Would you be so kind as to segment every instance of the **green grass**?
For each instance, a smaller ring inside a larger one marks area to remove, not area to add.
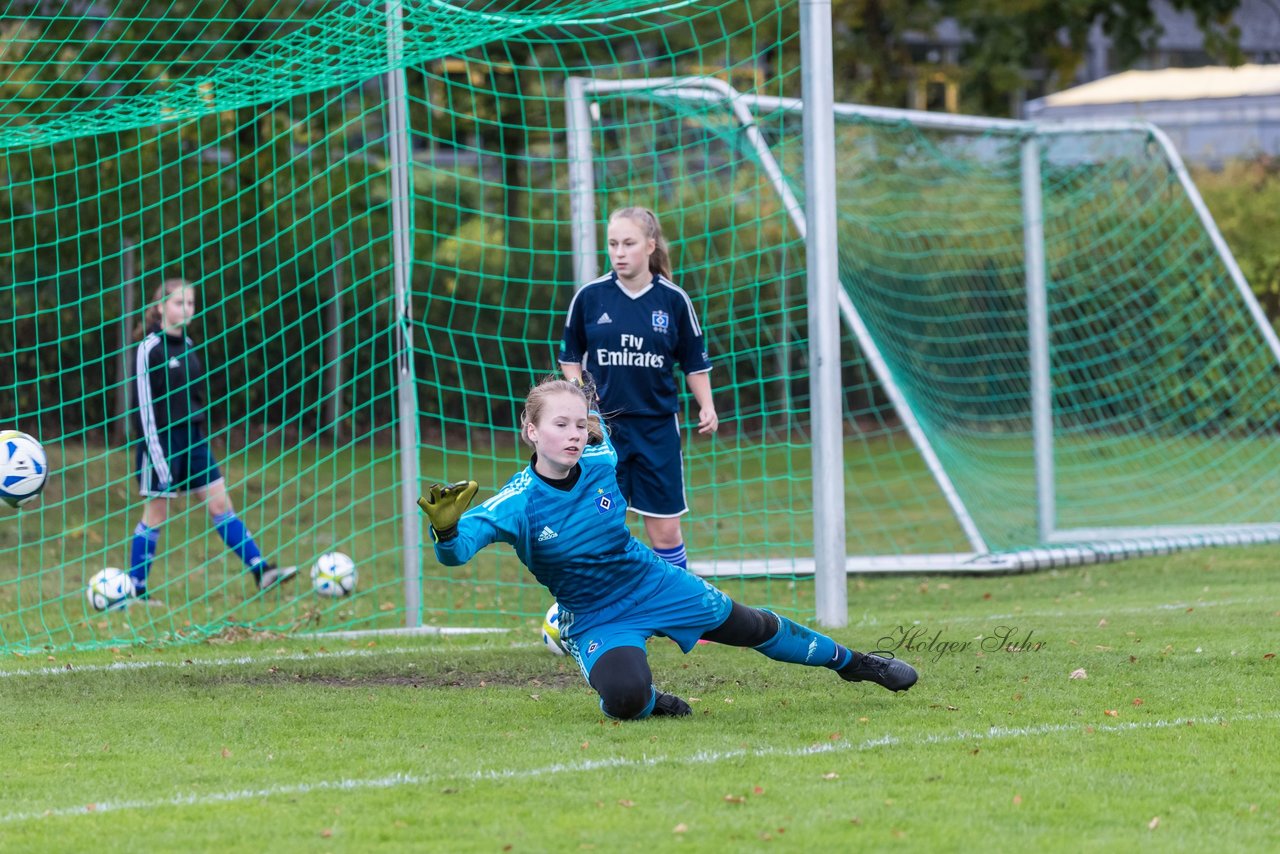
[[[1090,568],[1001,577],[851,578],[849,626],[831,634],[858,647],[887,646],[913,628],[935,648],[901,652],[920,669],[922,681],[906,695],[841,682],[829,672],[772,662],[750,651],[703,645],[686,657],[664,640],[649,644],[656,682],[693,702],[693,718],[618,724],[604,718],[575,668],[541,650],[532,619],[515,632],[440,638],[257,638],[230,644],[131,647],[0,658],[6,725],[1,731],[0,834],[6,851],[91,850],[451,851],[856,850],[1266,850],[1280,833],[1272,751],[1280,734],[1279,611],[1273,573],[1280,548],[1197,552]],[[1012,653],[989,640],[1011,632],[1031,647]]]

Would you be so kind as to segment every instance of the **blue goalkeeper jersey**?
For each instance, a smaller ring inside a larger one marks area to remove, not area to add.
[[[498,541],[512,545],[521,561],[564,607],[573,612],[599,611],[619,601],[649,578],[668,571],[668,565],[631,534],[625,520],[626,508],[615,477],[616,454],[607,437],[602,444],[587,447],[581,456],[581,474],[572,489],[561,490],[543,481],[529,466],[514,476],[499,492],[461,516],[455,538],[435,543],[436,558],[444,565],[463,565],[485,546]]]

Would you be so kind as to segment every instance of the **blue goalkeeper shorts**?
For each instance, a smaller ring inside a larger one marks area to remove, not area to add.
[[[655,636],[670,637],[686,653],[692,650],[704,633],[720,626],[728,618],[733,603],[729,596],[699,577],[664,561],[657,561],[660,570],[621,600],[600,611],[584,612],[568,612],[561,607],[562,643],[577,662],[584,676],[589,680],[591,669],[604,653],[616,647],[631,646],[643,649],[648,638]]]

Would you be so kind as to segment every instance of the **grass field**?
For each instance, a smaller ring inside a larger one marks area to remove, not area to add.
[[[1268,850],[1280,836],[1280,797],[1274,785],[1274,745],[1280,742],[1280,607],[1274,595],[1279,548],[1198,552],[1091,568],[1006,577],[908,577],[850,579],[850,625],[831,634],[858,647],[896,647],[922,674],[918,686],[902,695],[842,682],[825,670],[778,664],[749,651],[706,645],[683,657],[669,641],[649,643],[656,681],[693,702],[694,717],[619,724],[606,720],[575,669],[541,649],[533,621],[518,631],[483,635],[325,639],[261,636],[171,647],[138,646],[0,658],[0,693],[8,720],[0,735],[6,766],[0,782],[0,846],[5,852],[67,850],[473,851],[986,850]]]

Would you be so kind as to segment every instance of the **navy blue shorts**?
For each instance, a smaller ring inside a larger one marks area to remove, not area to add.
[[[197,427],[163,431],[150,442],[145,438],[138,443],[136,451],[137,476],[142,496],[151,497],[171,497],[205,488],[224,479],[202,430]]]
[[[617,478],[622,494],[632,510],[640,515],[659,517],[677,517],[689,511],[684,488],[682,446],[677,415],[661,416],[618,416],[609,420],[610,438],[618,457]]]

